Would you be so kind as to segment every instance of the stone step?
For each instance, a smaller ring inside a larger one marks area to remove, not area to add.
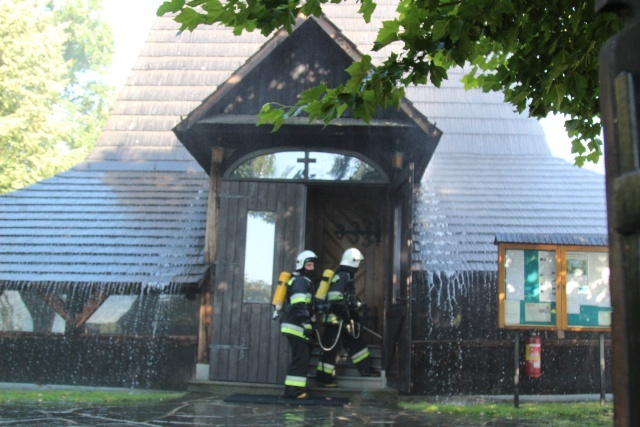
[[[336,365],[336,371],[339,376],[359,377],[359,373],[348,356],[346,350],[342,350],[338,357],[338,361]],[[382,370],[382,363],[381,348],[378,346],[369,346],[370,356],[372,362],[372,366],[378,370]],[[312,352],[309,364],[309,373],[314,376],[317,368],[321,351],[319,347],[315,346]]]
[[[335,378],[339,388],[343,389],[372,390],[385,389],[387,386],[386,376],[384,371],[381,371],[381,377],[361,377],[357,371],[355,375],[342,374],[338,372]],[[315,372],[313,375],[309,375],[308,382],[309,386],[313,387],[315,384]],[[327,388],[317,386],[321,389],[325,389]]]
[[[381,350],[380,346],[368,346],[373,367],[381,371],[381,377],[362,377],[357,369],[349,358],[347,353],[344,349],[340,352],[336,366],[336,380],[339,388],[362,390],[376,390],[385,389],[387,385],[385,373],[382,369],[382,363]],[[309,380],[309,384],[315,384],[315,377],[319,360],[321,349],[316,345],[313,350],[309,365],[309,371],[308,376]]]

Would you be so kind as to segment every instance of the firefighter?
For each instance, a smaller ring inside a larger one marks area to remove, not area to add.
[[[344,252],[339,266],[336,270],[327,297],[329,305],[328,312],[324,317],[324,331],[322,341],[325,345],[333,344],[326,350],[322,354],[317,368],[316,381],[319,386],[328,387],[336,387],[335,374],[335,366],[342,344],[347,350],[350,357],[362,376],[379,377],[381,372],[371,366],[371,360],[369,351],[360,334],[359,310],[362,306],[355,293],[354,281],[355,275],[364,257],[358,249],[350,248]]]
[[[315,253],[309,250],[305,250],[296,257],[296,270],[287,284],[284,313],[281,319],[281,333],[286,336],[290,347],[291,361],[287,369],[284,394],[284,398],[303,399],[307,398],[306,386],[308,367],[313,345],[312,335],[315,328],[315,321],[313,314],[312,296],[315,292],[315,269],[318,259]]]

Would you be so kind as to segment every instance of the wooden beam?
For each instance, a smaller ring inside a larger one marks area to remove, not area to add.
[[[210,182],[208,200],[207,215],[205,237],[205,262],[209,264],[213,264],[215,260],[217,241],[218,219],[218,197],[222,176],[221,164],[223,159],[224,149],[215,146],[212,150],[212,154],[210,176]]]
[[[74,316],[66,312],[65,303],[60,297],[56,295],[42,290],[36,287],[35,292],[43,299],[46,304],[50,307],[59,315],[64,319],[67,324],[73,321]]]
[[[96,290],[93,294],[88,301],[84,304],[82,312],[75,318],[75,328],[77,329],[81,328],[90,317],[103,303],[111,294],[105,292],[101,290]]]
[[[209,355],[209,347],[211,334],[212,314],[212,301],[211,284],[213,280],[213,271],[210,269],[204,283],[201,288],[200,301],[198,338],[197,359],[197,363],[208,363]]]

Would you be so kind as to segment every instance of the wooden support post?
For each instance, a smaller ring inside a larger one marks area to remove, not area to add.
[[[218,200],[219,192],[222,176],[221,165],[223,158],[224,150],[215,146],[212,150],[212,154],[210,176],[206,226],[205,237],[205,262],[209,264],[213,264],[215,260],[217,241],[218,219]]]
[[[595,0],[595,10],[600,13],[615,13],[624,21],[625,27],[607,41],[600,51],[600,104],[604,138],[608,219],[610,284],[613,311],[612,318],[612,378],[614,401],[614,425],[619,426],[640,426],[640,405],[633,403],[640,393],[640,365],[636,362],[640,349],[640,288],[638,284],[640,280],[640,204],[638,198],[640,183],[640,160],[638,154],[640,150],[640,120],[639,116],[640,92],[640,0]]]
[[[605,360],[604,337],[604,333],[600,331],[599,338],[599,356],[600,364],[599,362],[600,370],[600,404],[603,405],[606,403],[605,388]]]
[[[214,264],[216,256],[219,214],[218,216],[219,202],[219,193],[222,177],[221,165],[224,154],[224,149],[215,146],[212,151],[207,213],[205,237],[205,262],[208,264]],[[198,338],[197,361],[200,363],[207,363],[209,356],[209,349],[211,337],[211,330],[213,310],[212,299],[212,285],[215,275],[215,271],[213,267],[208,273],[201,291]]]
[[[204,283],[201,287],[199,319],[198,344],[197,353],[197,363],[208,363],[209,355],[209,346],[211,334],[212,314],[212,295],[211,291],[212,287],[213,273],[211,269],[207,273]]]
[[[520,376],[519,367],[519,332],[514,330],[514,407],[519,409],[519,380]]]
[[[91,297],[83,306],[82,312],[76,316],[75,321],[75,328],[79,329],[83,327],[85,323],[91,316],[104,302],[109,296],[108,292],[104,292],[101,290],[96,290]]]
[[[37,294],[42,298],[42,300],[58,314],[58,316],[62,317],[67,325],[65,329],[68,329],[70,323],[74,318],[68,314],[66,309],[64,303],[60,297],[54,294],[41,290],[36,287],[35,292]]]

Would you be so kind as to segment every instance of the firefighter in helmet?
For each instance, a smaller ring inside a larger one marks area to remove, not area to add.
[[[335,344],[322,353],[317,369],[316,381],[319,386],[330,387],[336,387],[335,374],[335,366],[340,349],[340,344],[344,345],[350,357],[362,376],[379,377],[381,372],[371,366],[371,360],[369,351],[360,334],[360,328],[359,309],[363,306],[355,294],[354,277],[364,257],[358,249],[350,248],[344,252],[339,266],[336,270],[327,297],[329,305],[328,312],[324,317],[324,329],[322,341],[326,346],[328,342]]]
[[[308,367],[313,345],[312,335],[315,327],[313,312],[312,297],[315,291],[315,270],[318,259],[315,253],[309,250],[305,250],[296,257],[296,270],[287,284],[284,313],[281,319],[281,333],[286,336],[290,346],[291,360],[287,369],[284,394],[286,398],[303,399],[307,397],[306,386]]]

